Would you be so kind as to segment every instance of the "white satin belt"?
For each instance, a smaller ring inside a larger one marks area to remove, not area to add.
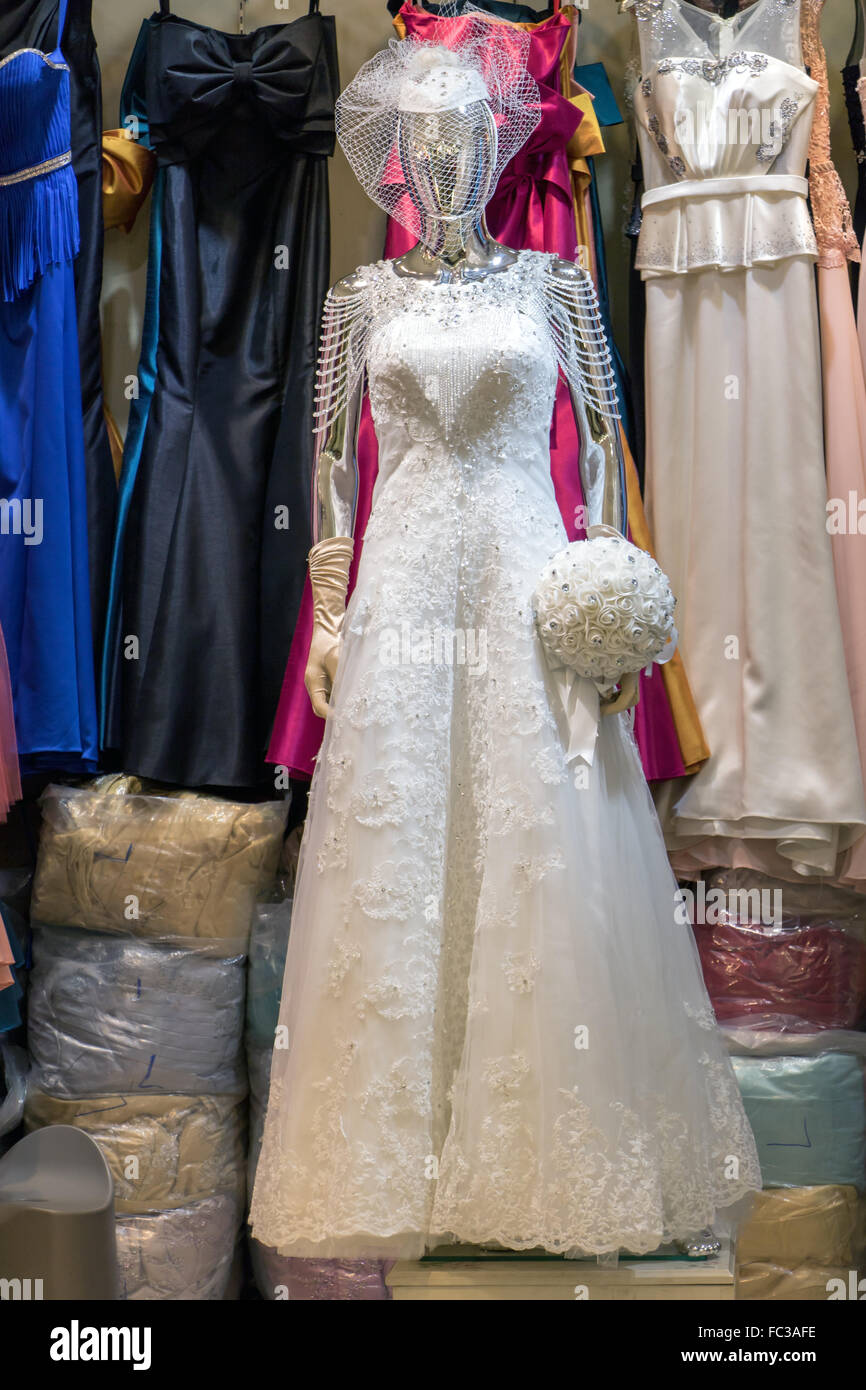
[[[743,175],[705,179],[684,180],[674,184],[661,186],[647,190],[641,197],[641,209],[655,204],[693,198],[700,198],[749,193],[768,193],[783,192],[799,194],[805,198],[809,190],[807,178],[791,174],[767,174],[763,175]]]

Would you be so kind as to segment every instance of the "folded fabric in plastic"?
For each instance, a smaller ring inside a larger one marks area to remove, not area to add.
[[[25,1124],[29,1131],[48,1124],[69,1124],[85,1130],[99,1145],[111,1169],[115,1184],[115,1207],[118,1212],[145,1213],[183,1206],[217,1194],[231,1195],[242,1204],[245,1198],[245,1103],[237,1097],[135,1095],[65,1100],[33,1091],[25,1104]]]
[[[241,1214],[237,1200],[226,1196],[214,1196],[187,1206],[148,1215],[119,1217],[116,1224],[119,1282],[122,1298],[129,1301],[164,1300],[202,1301],[224,1299],[227,1289],[240,1226]]]
[[[252,924],[249,947],[246,1026],[248,1042],[254,1046],[273,1046],[278,1019],[292,911],[291,898],[278,902],[260,902],[256,904]]]
[[[5,1137],[13,1134],[22,1120],[28,1081],[28,1056],[21,1048],[0,1040],[0,1154],[4,1153],[7,1146]]]
[[[35,1085],[46,1093],[69,1097],[134,1092],[229,1094],[247,1089],[242,1044],[245,977],[244,957],[214,958],[193,951],[71,929],[42,927],[34,932],[28,1011],[28,1043],[36,1072]]]
[[[808,1056],[735,1056],[731,1058],[746,1110],[756,1140],[764,1187],[805,1187],[826,1184],[852,1185],[862,1190],[866,1184],[866,1101],[863,1064],[859,1056],[841,1052],[826,1052]]]
[[[277,1301],[387,1301],[391,1294],[384,1280],[389,1264],[375,1260],[326,1260],[286,1257],[250,1238],[251,1258],[256,1285],[263,1299]]]
[[[857,1028],[866,1017],[866,943],[841,925],[804,923],[781,931],[772,927],[724,921],[709,925],[696,925],[695,932],[707,989],[719,1022],[737,1019],[754,1023],[762,1020],[792,1029]]]
[[[249,1083],[249,1108],[248,1165],[247,1178],[248,1194],[252,1194],[257,1164],[262,1142],[269,1092],[270,1071],[273,1051],[272,1047],[247,1047],[247,1060]]]
[[[866,900],[862,894],[829,881],[781,880],[765,875],[748,868],[725,868],[712,871],[705,876],[706,895],[722,889],[728,919],[738,921],[772,921],[784,927],[813,923],[844,922],[853,929],[862,930],[866,925]],[[695,885],[696,901],[700,901],[700,885]],[[710,898],[705,895],[705,904],[709,908]]]
[[[822,1265],[850,1264],[855,1256],[864,1203],[853,1186],[828,1185],[813,1187],[769,1189],[755,1195],[749,1217],[740,1225],[737,1237],[737,1258],[742,1263],[768,1261],[790,1268],[810,1262]]]
[[[737,1300],[764,1300],[827,1301],[834,1286],[831,1281],[842,1281],[847,1287],[850,1270],[846,1267],[823,1266],[809,1263],[789,1269],[782,1265],[769,1262],[756,1262],[737,1266],[735,1296]]]
[[[152,795],[136,793],[129,778],[103,778],[87,788],[49,787],[41,798],[43,823],[31,911],[34,921],[181,943],[210,943],[213,950],[229,955],[246,952],[256,892],[276,871],[288,810],[288,802],[245,805],[194,793]]]

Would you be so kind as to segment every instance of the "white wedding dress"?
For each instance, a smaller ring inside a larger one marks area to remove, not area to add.
[[[642,75],[633,95],[646,189],[636,263],[646,287],[647,511],[658,559],[678,600],[677,627],[711,757],[694,777],[662,785],[656,801],[674,867],[685,877],[714,866],[749,867],[784,877],[834,874],[840,855],[863,834],[866,812],[827,523],[820,350],[814,268],[817,251],[804,178],[817,83],[802,68],[799,0],[759,0],[725,20],[682,0],[636,0]]]
[[[254,1236],[290,1255],[415,1257],[440,1239],[596,1253],[625,1248],[640,1253],[710,1223],[716,1210],[761,1185],[754,1143],[707,998],[690,930],[675,920],[675,886],[634,742],[624,716],[603,718],[587,786],[568,763],[530,600],[543,565],[566,540],[550,477],[549,428],[563,344],[551,330],[551,257],[524,251],[514,266],[475,282],[430,283],[401,278],[389,262],[364,269],[369,311],[364,353],[380,452],[378,479],[303,839],[280,1017],[289,1045],[274,1051],[270,1098],[251,1212]],[[466,660],[442,660],[441,634],[463,633]]]

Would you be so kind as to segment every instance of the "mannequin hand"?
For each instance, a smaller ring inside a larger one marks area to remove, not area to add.
[[[314,713],[321,718],[327,718],[331,691],[336,673],[342,641],[341,631],[335,635],[315,624],[304,677],[305,686],[309,695]]]
[[[336,674],[342,640],[342,633],[353,545],[350,537],[332,537],[318,543],[309,554],[309,567],[313,601],[313,630],[304,680],[315,714],[322,718],[327,718],[331,692]]]
[[[601,714],[605,716],[619,713],[632,708],[638,703],[640,696],[639,673],[633,673],[624,677],[621,683],[619,693],[601,702]]]

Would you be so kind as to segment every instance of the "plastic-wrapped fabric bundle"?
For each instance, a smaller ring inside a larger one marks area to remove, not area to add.
[[[755,1195],[748,1218],[740,1225],[737,1236],[737,1255],[739,1263],[769,1262],[790,1269],[807,1264],[849,1266],[860,1257],[866,1202],[853,1186],[828,1185],[814,1187],[770,1189]]]
[[[262,1139],[268,1096],[271,1061],[278,1019],[291,919],[292,899],[287,897],[277,901],[256,903],[249,944],[247,989],[246,1036],[250,1099],[248,1154],[248,1192],[252,1191]]]
[[[247,1046],[247,1060],[249,1084],[249,1123],[247,1173],[248,1193],[252,1193],[258,1159],[262,1142],[268,1099],[272,1047],[253,1047]]]
[[[808,1035],[758,1033],[743,1029],[726,1031],[732,1063],[757,1145],[764,1187],[806,1187],[834,1184],[866,1188],[866,1093],[864,1089],[864,1060],[866,1056],[866,1034],[831,1031]]]
[[[245,805],[198,793],[143,794],[133,778],[102,778],[87,788],[49,787],[41,798],[43,822],[38,863],[33,889],[32,918],[41,923],[132,935],[165,942],[206,946],[215,954],[234,955],[246,952],[255,898],[260,886],[273,876],[279,858],[288,810],[287,801]]]
[[[275,1031],[277,1027],[292,909],[292,898],[276,902],[260,902],[256,904],[251,931],[249,947],[246,1026],[248,1047],[273,1047]]]
[[[835,1289],[849,1287],[851,1271],[847,1266],[824,1266],[808,1263],[790,1269],[781,1264],[769,1262],[757,1262],[738,1266],[736,1276],[736,1299],[746,1301],[782,1300],[787,1301],[827,1301]]]
[[[856,1028],[862,1022],[866,1005],[866,945],[841,927],[828,924],[802,927],[782,934],[770,929],[728,922],[695,928],[705,981],[719,1022],[750,1021],[754,1026],[763,1023],[792,1030],[811,1031],[817,1028]]]
[[[242,1094],[247,1089],[241,1044],[244,1003],[245,971],[243,957],[215,958],[197,952],[71,929],[43,927],[35,930],[28,1010],[28,1043],[35,1068],[34,1083],[38,1089],[55,1096],[72,1097],[122,1093]]]
[[[128,1301],[169,1300],[199,1301],[224,1299],[228,1286],[241,1222],[241,1207],[235,1198],[219,1194],[187,1206],[148,1215],[118,1217],[116,1227],[121,1296]]]
[[[805,1032],[828,1028],[854,1029],[866,1022],[866,907],[861,896],[831,886],[782,883],[745,870],[718,871],[707,879],[701,899],[705,921],[694,928],[707,988],[719,1021]]]
[[[118,1212],[145,1213],[180,1207],[219,1194],[230,1195],[242,1204],[245,1197],[245,1104],[238,1096],[133,1095],[67,1100],[32,1091],[25,1104],[25,1124],[29,1131],[48,1124],[71,1124],[86,1131],[98,1143],[113,1173],[115,1185],[115,1207]]]
[[[252,1239],[250,1243],[252,1262],[256,1285],[265,1300],[318,1301],[385,1301],[391,1298],[385,1281],[385,1276],[391,1263],[374,1260],[323,1260],[286,1257]]]
[[[4,1153],[8,1143],[14,1142],[10,1137],[17,1128],[23,1118],[28,1076],[28,1063],[27,1054],[19,1047],[0,1041],[0,1154]]]

